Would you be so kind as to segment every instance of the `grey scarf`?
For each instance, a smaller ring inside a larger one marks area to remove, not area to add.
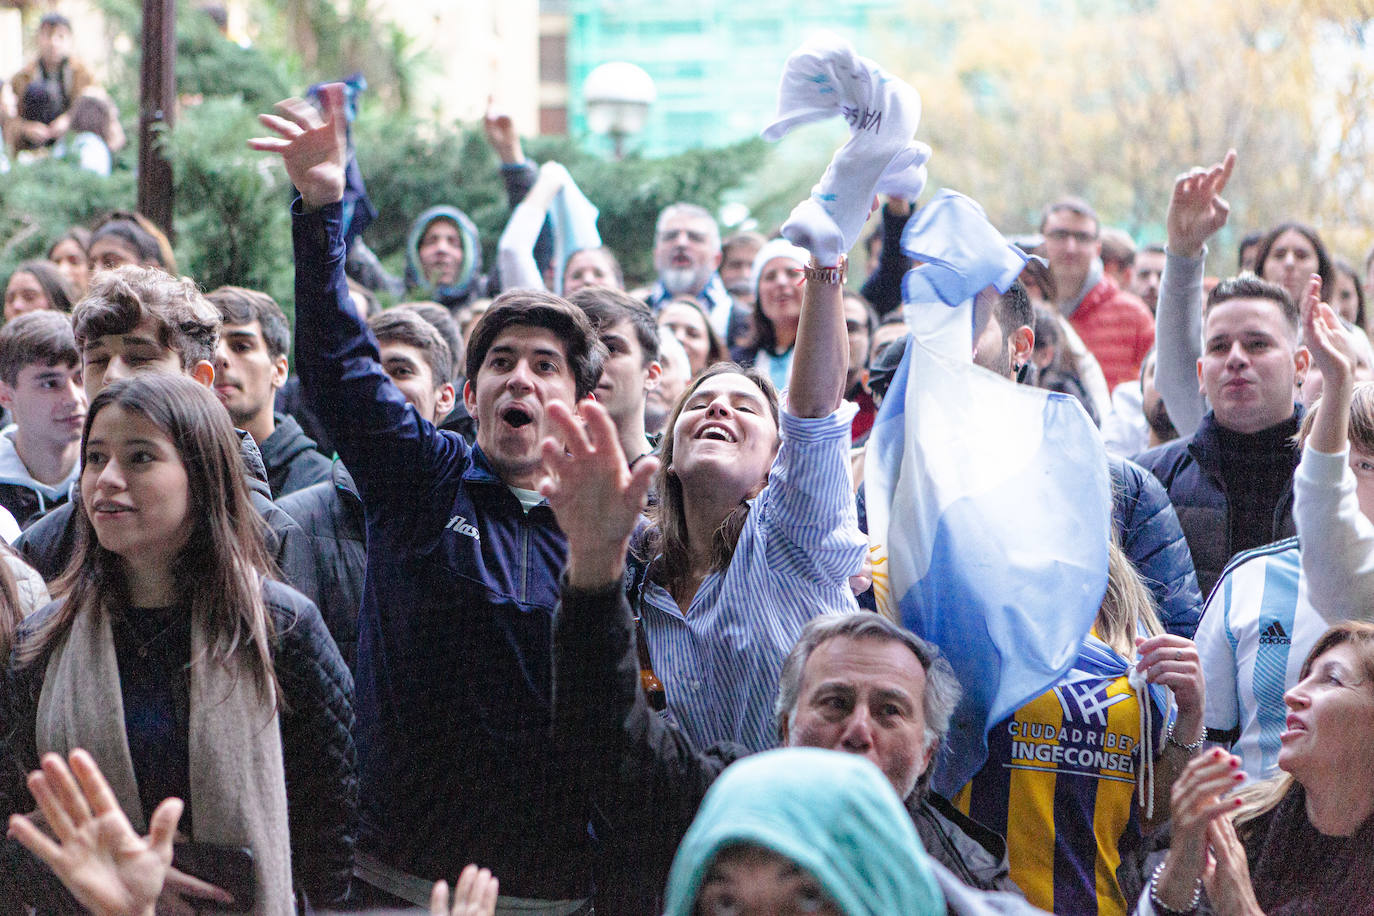
[[[253,850],[257,887],[253,916],[294,916],[289,836],[281,740],[277,712],[266,710],[246,669],[235,673],[209,660],[203,626],[192,625],[189,744],[191,804],[197,841],[248,847]],[[146,813],[142,808],[129,749],[114,641],[107,612],[80,613],[48,662],[37,710],[36,739],[38,752],[65,755],[77,747],[85,748],[96,760],[126,815],[140,832],[146,830]]]

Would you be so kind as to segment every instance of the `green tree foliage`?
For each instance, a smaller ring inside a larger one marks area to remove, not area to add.
[[[762,140],[753,139],[724,148],[692,150],[664,159],[628,158],[618,163],[589,158],[568,168],[584,192],[602,210],[598,225],[604,243],[620,256],[628,284],[643,283],[653,278],[652,256],[655,222],[659,212],[671,203],[685,201],[699,204],[716,213],[726,193],[740,186],[763,165],[769,148]]]
[[[448,203],[467,211],[480,231],[488,271],[510,210],[499,167],[478,125],[438,124],[405,112],[409,71],[417,64],[412,45],[383,29],[370,29],[366,0],[351,0],[345,8],[318,0],[302,0],[297,4],[263,6],[267,18],[299,16],[316,26],[310,55],[320,70],[286,50],[246,50],[223,38],[192,2],[179,3],[177,23],[179,113],[175,126],[160,139],[173,169],[178,267],[206,289],[230,283],[265,290],[291,310],[293,277],[287,205],[290,191],[280,165],[272,157],[248,151],[244,140],[264,132],[254,116],[305,83],[352,72],[331,69],[363,62],[372,87],[364,95],[353,136],[365,182],[380,215],[364,237],[392,271],[403,269],[405,239],[412,218],[432,204]],[[764,162],[768,147],[757,139],[719,150],[697,150],[664,159],[630,158],[618,164],[601,160],[566,138],[531,141],[527,150],[536,161],[555,159],[565,164],[601,213],[599,227],[605,243],[620,255],[630,283],[652,279],[651,250],[656,213],[672,202],[686,199],[716,211],[728,192],[741,186]],[[112,64],[112,89],[123,110],[130,142],[110,179],[81,171],[62,161],[17,167],[0,182],[0,278],[23,258],[42,254],[50,242],[72,225],[89,223],[111,209],[133,209],[136,199],[138,41],[130,53]],[[139,35],[139,0],[104,0],[112,28]]]
[[[130,207],[135,199],[135,188],[132,171],[119,171],[109,177],[81,170],[68,162],[48,160],[25,166],[17,166],[7,175],[0,178],[0,239],[5,240],[0,250],[0,278],[7,277],[17,262],[30,258],[44,256],[49,245],[74,224],[89,225],[95,218],[112,209]]]
[[[245,48],[225,38],[208,16],[192,9],[182,11],[178,19],[176,77],[178,95],[185,97],[240,97],[253,111],[264,111],[291,92],[292,79],[284,62],[254,47]]]
[[[364,236],[371,247],[396,271],[403,265],[405,239],[412,219],[426,208],[441,203],[459,207],[473,219],[482,238],[484,263],[489,270],[509,209],[498,161],[487,146],[478,125],[441,130],[414,119],[387,114],[375,108],[360,118],[353,133],[359,161],[370,196],[381,214]],[[567,140],[531,141],[526,152],[537,161],[556,160],[564,164],[587,196],[601,210],[598,225],[603,242],[619,255],[629,284],[653,278],[651,257],[654,223],[660,209],[683,199],[716,210],[726,194],[762,165],[767,149],[762,141],[752,140],[723,149],[691,151],[662,159],[629,158],[621,162],[610,162],[591,156]]]
[[[292,301],[291,242],[287,209],[288,189],[275,170],[265,167],[262,155],[246,148],[245,139],[261,132],[252,107],[237,98],[214,98],[186,110],[176,128],[164,139],[164,150],[173,168],[176,184],[177,255],[180,269],[208,290],[228,283],[263,290],[285,305]]]

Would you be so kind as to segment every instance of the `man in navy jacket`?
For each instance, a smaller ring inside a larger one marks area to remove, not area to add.
[[[596,384],[604,351],[583,312],[543,292],[518,291],[500,297],[474,330],[468,348],[464,404],[477,421],[476,447],[422,419],[382,369],[377,344],[350,304],[344,273],[345,249],[341,213],[346,143],[340,87],[324,89],[325,113],[292,99],[261,120],[280,137],[250,141],[255,149],[279,152],[300,195],[292,206],[296,273],[297,363],[305,404],[316,413],[355,480],[366,511],[368,548],[356,671],[361,814],[358,874],[366,883],[363,902],[374,905],[426,904],[432,882],[475,860],[499,875],[504,895],[570,913],[591,893],[586,818],[562,782],[550,746],[550,627],[566,545],[551,511],[535,490],[543,474],[542,442],[555,429],[545,421],[546,406],[557,401],[573,408]]]

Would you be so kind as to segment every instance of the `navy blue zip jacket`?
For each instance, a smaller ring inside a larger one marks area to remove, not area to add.
[[[356,664],[356,705],[361,811],[359,849],[394,868],[427,880],[452,879],[467,862],[478,862],[500,876],[503,894],[548,899],[581,898],[590,893],[586,820],[555,768],[550,735],[551,624],[567,543],[546,503],[526,513],[477,448],[421,418],[383,372],[375,339],[359,319],[348,298],[344,269],[345,252],[338,204],[304,214],[298,198],[292,208],[296,279],[296,358],[305,405],[318,416],[352,475],[365,507],[368,545]]]

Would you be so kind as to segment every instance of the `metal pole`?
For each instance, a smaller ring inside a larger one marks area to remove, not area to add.
[[[174,121],[176,101],[175,65],[176,59],[175,0],[143,0],[143,21],[139,137],[139,172],[137,209],[165,232],[169,239],[174,237],[173,220],[173,188],[171,167],[156,146],[159,125],[169,129]]]

